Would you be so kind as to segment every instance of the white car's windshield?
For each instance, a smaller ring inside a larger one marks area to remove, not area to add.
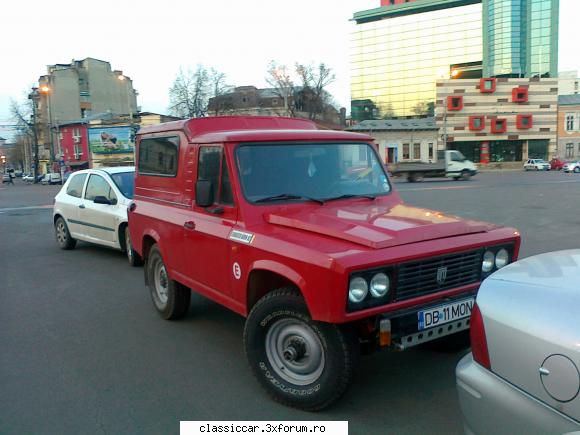
[[[275,145],[263,144],[241,145],[236,151],[236,161],[244,194],[249,201],[261,203],[270,202],[304,200],[311,200],[322,203],[329,200],[356,196],[372,198],[387,194],[391,190],[385,171],[374,150],[369,144],[335,144],[295,144]]]

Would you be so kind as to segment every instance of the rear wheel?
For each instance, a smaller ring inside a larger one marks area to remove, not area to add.
[[[167,320],[171,320],[181,318],[187,313],[190,303],[191,293],[190,289],[169,278],[168,273],[159,249],[155,244],[150,251],[146,266],[147,282],[154,305],[161,317]]]
[[[76,239],[72,238],[68,229],[68,227],[63,217],[58,217],[55,223],[55,235],[57,243],[60,248],[65,250],[69,250],[73,249],[76,245]]]
[[[244,344],[248,361],[258,381],[274,399],[286,405],[310,411],[320,410],[327,407],[343,395],[351,381],[359,354],[359,347],[355,335],[335,325],[312,320],[302,297],[298,291],[290,288],[282,288],[266,295],[253,307],[247,319],[244,331]]]

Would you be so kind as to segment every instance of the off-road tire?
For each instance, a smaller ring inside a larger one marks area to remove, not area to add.
[[[160,316],[166,320],[172,320],[182,318],[187,312],[190,306],[191,290],[179,283],[169,278],[159,249],[157,245],[153,245],[150,251],[145,268],[147,286],[149,288],[153,304]]]
[[[71,250],[75,248],[76,244],[76,239],[72,238],[68,229],[65,219],[59,216],[56,220],[54,225],[55,229],[55,235],[56,241],[59,247],[64,250]]]
[[[133,249],[130,237],[130,233],[128,227],[125,225],[120,232],[120,238],[122,245],[124,253],[125,252],[129,265],[133,267],[138,267],[143,265],[143,261],[141,256]]]
[[[342,396],[349,386],[359,359],[360,346],[354,333],[335,325],[312,320],[303,298],[298,291],[292,288],[281,288],[270,293],[261,298],[252,309],[246,321],[244,332],[244,343],[246,355],[251,368],[258,381],[273,399],[285,405],[309,411],[316,411],[326,408]],[[303,356],[291,362],[283,360],[289,345],[297,340],[299,345],[303,337]],[[309,374],[303,365],[304,373],[295,374],[300,370],[294,370],[291,364],[308,364],[309,360],[321,360],[323,364],[319,364]],[[268,343],[276,343],[280,346],[273,346]],[[280,363],[275,368],[276,358]],[[293,380],[300,376],[304,376],[297,381]],[[311,347],[308,343],[315,343]],[[280,335],[275,335],[278,330]],[[320,358],[315,358],[318,353]],[[284,373],[285,378],[279,373]]]

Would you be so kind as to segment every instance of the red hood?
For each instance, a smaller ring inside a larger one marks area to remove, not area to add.
[[[376,249],[384,248],[423,241],[489,231],[498,226],[470,220],[465,220],[438,212],[420,208],[412,207],[400,203],[395,205],[383,204],[366,204],[358,202],[356,204],[344,205],[325,204],[316,208],[301,209],[297,211],[287,210],[281,212],[267,213],[264,217],[268,223],[306,231],[332,237]]]

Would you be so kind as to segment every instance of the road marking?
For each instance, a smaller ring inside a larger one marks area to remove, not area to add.
[[[52,209],[54,205],[47,204],[49,205],[33,206],[14,207],[12,208],[0,208],[0,213],[14,211],[24,210],[43,209]]]

